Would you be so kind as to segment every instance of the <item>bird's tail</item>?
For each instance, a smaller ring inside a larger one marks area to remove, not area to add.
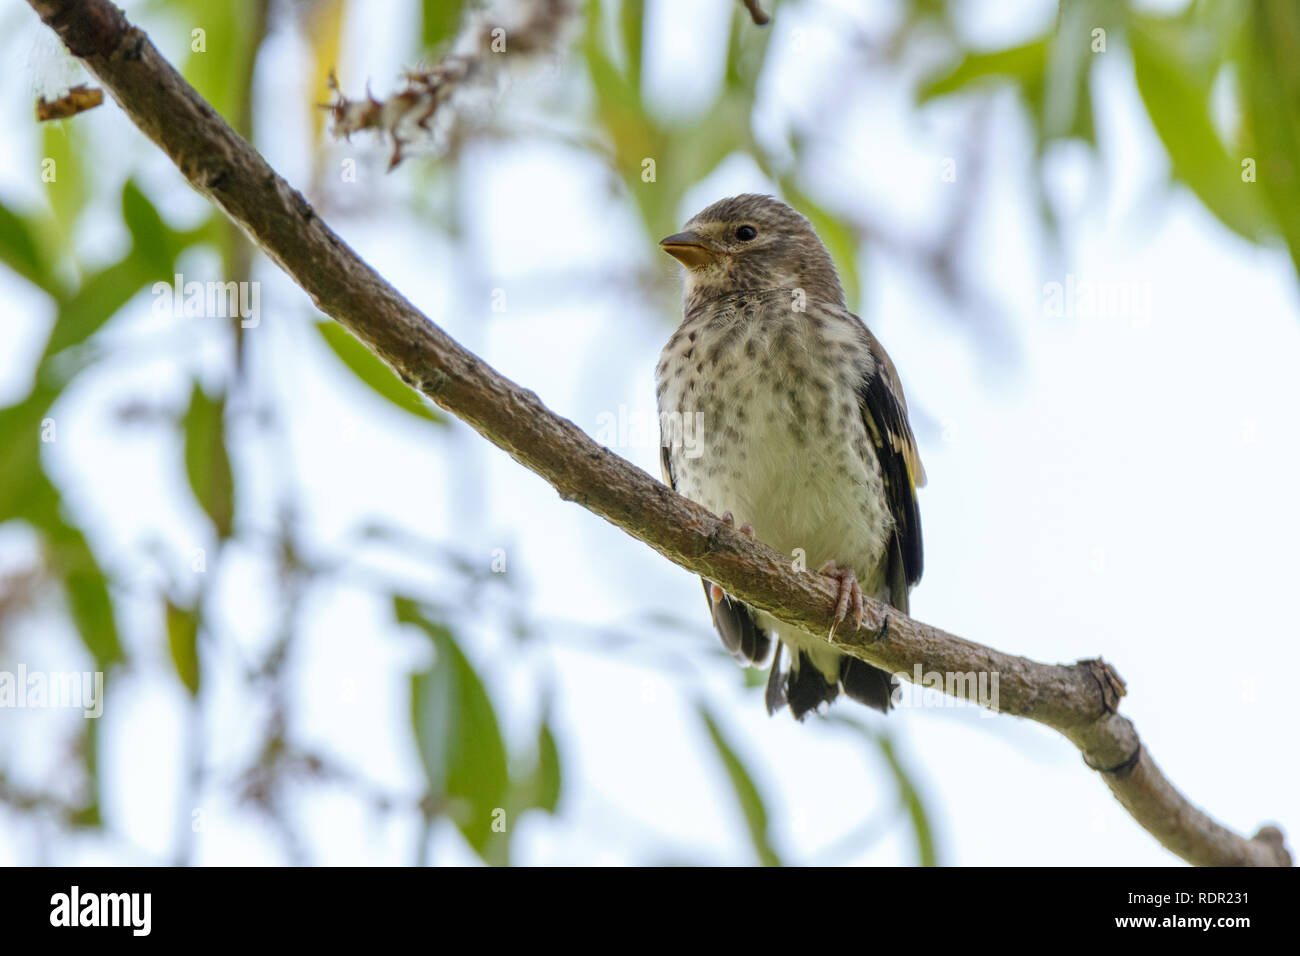
[[[846,693],[850,698],[886,714],[891,707],[893,694],[898,685],[897,679],[883,670],[851,656],[844,656],[840,663],[840,683]]]
[[[769,714],[787,705],[796,720],[802,721],[808,713],[815,710],[822,704],[834,701],[842,689],[848,697],[884,713],[890,709],[897,680],[885,671],[850,656],[841,656],[837,675],[827,676],[815,665],[807,652],[799,650],[789,672],[781,672],[782,645],[778,644],[765,697]]]

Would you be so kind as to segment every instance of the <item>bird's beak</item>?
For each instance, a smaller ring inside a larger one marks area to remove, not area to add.
[[[715,253],[707,244],[703,237],[692,231],[686,231],[661,239],[660,245],[667,253],[677,259],[689,268],[696,268],[707,263],[715,257]]]

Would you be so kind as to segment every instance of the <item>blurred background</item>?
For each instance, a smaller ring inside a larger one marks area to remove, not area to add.
[[[680,315],[680,268],[654,244],[710,201],[745,190],[777,194],[810,217],[835,258],[851,304],[889,348],[905,384],[930,484],[921,493],[927,572],[912,598],[913,616],[999,649],[1053,662],[1103,655],[1129,683],[1125,707],[1160,766],[1197,804],[1242,833],[1274,820],[1295,840],[1300,824],[1294,751],[1300,437],[1300,10],[1291,0],[1163,2],[767,0],[773,22],[760,28],[736,0],[500,2],[487,12],[460,0],[158,0],[124,3],[129,16],[356,250],[452,336],[620,454],[658,476],[653,365]],[[698,580],[579,507],[396,381],[213,211],[111,102],[75,118],[36,125],[32,105],[89,79],[24,3],[0,9],[0,47],[9,66],[0,102],[0,674],[104,673],[103,713],[0,702],[0,864],[1176,864],[1123,810],[1068,742],[1040,726],[917,693],[887,719],[846,702],[801,725],[763,711],[760,674],[735,666],[713,634]],[[401,91],[404,71],[437,64],[470,31],[502,22],[506,42],[402,149],[375,132],[331,133],[329,73],[352,100]],[[245,282],[257,305],[244,320],[176,307],[173,283]]]

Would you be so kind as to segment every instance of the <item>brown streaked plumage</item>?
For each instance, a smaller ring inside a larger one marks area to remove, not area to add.
[[[773,546],[840,580],[838,619],[861,614],[861,594],[869,594],[907,612],[909,591],[922,576],[922,543],[915,489],[925,482],[897,372],[880,343],[846,305],[833,261],[806,219],[785,204],[766,196],[742,195],[715,202],[660,244],[686,266],[685,319],[664,348],[656,375],[660,416],[702,414],[703,430],[692,452],[671,441],[662,450],[663,473],[668,484]],[[705,581],[705,593],[718,631],[729,651],[747,663],[763,663],[774,635],[778,641],[766,697],[769,712],[787,704],[798,719],[841,692],[885,712],[896,682],[878,669],[832,650],[824,635],[807,634],[749,607]],[[782,646],[790,651],[790,671],[782,670]]]

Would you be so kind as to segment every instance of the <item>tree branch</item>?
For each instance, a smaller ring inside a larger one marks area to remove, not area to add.
[[[711,579],[746,602],[815,633],[829,633],[837,590],[827,577],[795,570],[787,557],[723,525],[719,519],[594,442],[573,423],[550,412],[533,392],[520,388],[461,347],[389,285],[314,214],[313,209],[187,83],[115,6],[103,0],[28,0],[33,8],[100,80],[136,125],[170,157],[194,187],[214,202],[329,315],[385,360],[407,382],[552,484],[561,496],[609,520],[680,566]],[[1209,865],[1291,865],[1280,831],[1266,826],[1249,840],[1224,827],[1187,801],[1157,768],[1130,721],[1116,713],[1125,685],[1100,659],[1052,666],[994,650],[906,617],[870,599],[862,627],[835,635],[835,647],[891,671],[998,675],[997,709],[1052,727],[1074,743],[1136,821],[1172,851],[1191,863]],[[975,700],[975,681],[965,681],[958,694]],[[876,639],[887,619],[887,637]]]

